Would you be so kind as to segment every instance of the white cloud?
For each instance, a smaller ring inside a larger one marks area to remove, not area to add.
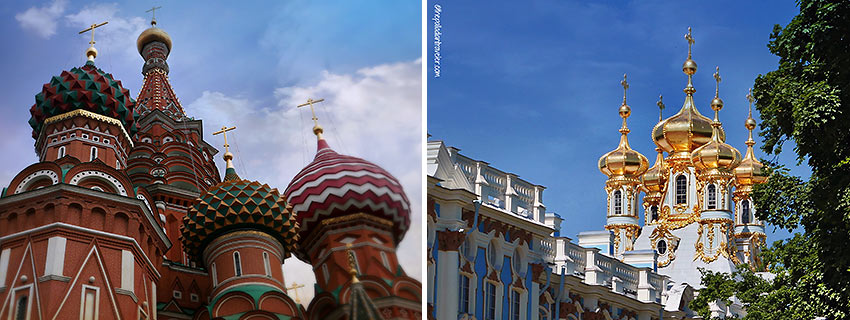
[[[121,57],[137,64],[140,58],[136,46],[136,40],[139,34],[149,27],[146,20],[140,17],[122,17],[118,15],[119,11],[117,3],[106,4],[88,5],[76,13],[65,16],[67,23],[72,27],[82,30],[88,28],[93,24],[108,21],[108,24],[95,30],[95,46],[100,52],[99,56],[113,55]],[[91,36],[88,32],[79,36],[86,39],[86,44],[91,40]]]
[[[353,74],[338,74],[324,72],[318,82],[310,86],[277,88],[274,93],[277,104],[273,106],[258,106],[258,100],[240,96],[228,96],[222,93],[206,91],[195,101],[185,106],[188,115],[203,120],[208,141],[219,146],[222,140],[209,134],[225,125],[236,125],[237,129],[228,134],[238,173],[244,178],[261,181],[283,191],[293,176],[314,157],[316,140],[311,131],[312,124],[309,108],[295,109],[296,105],[303,103],[309,98],[324,98],[325,102],[316,105],[317,115],[330,145],[338,152],[363,158],[381,166],[400,180],[411,203],[411,225],[398,250],[398,257],[408,276],[422,280],[421,223],[422,162],[421,145],[421,60],[386,64],[361,69]],[[312,299],[315,280],[311,266],[291,257],[283,266],[288,286],[293,281],[306,286],[298,291],[303,304]]]
[[[49,6],[39,7],[32,7],[21,13],[16,14],[15,18],[23,29],[31,31],[44,38],[48,38],[56,33],[57,25],[57,20],[64,11],[67,4],[67,0],[54,0]]]

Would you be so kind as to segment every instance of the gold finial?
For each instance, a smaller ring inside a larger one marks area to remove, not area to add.
[[[659,108],[659,121],[662,121],[663,119],[663,111],[665,108],[666,107],[664,103],[663,102],[663,95],[659,95],[659,99],[657,103],[656,104]]]
[[[629,85],[627,81],[627,74],[624,74],[623,79],[620,83],[624,90],[623,103],[623,105],[626,105],[626,94],[629,87]]]
[[[305,287],[303,286],[305,285],[298,284],[295,282],[293,282],[291,287],[286,287],[286,290],[294,290],[296,303],[299,304],[301,303],[300,300],[297,289]]]
[[[752,105],[755,101],[755,100],[752,94],[752,88],[750,88],[746,97],[749,103],[749,110],[748,117],[745,123],[745,127],[749,130],[749,136],[746,142],[748,146],[754,145],[755,143],[752,138],[752,131],[756,126],[756,122],[752,116]]]
[[[156,25],[155,12],[155,10],[163,8],[160,6],[155,6],[145,12],[151,12],[152,14],[152,16],[151,25],[154,26]]]
[[[352,283],[358,283],[359,281],[358,277],[357,276],[358,272],[356,266],[355,257],[354,252],[350,249],[352,248],[352,244],[347,242],[346,246],[347,250],[349,267],[350,267],[349,272],[352,278]]]
[[[688,43],[688,56],[682,67],[684,73],[688,75],[688,82],[686,87],[684,90],[685,94],[692,95],[696,91],[692,83],[692,78],[693,74],[697,71],[697,66],[696,62],[692,58],[692,46],[695,42],[695,41],[691,33],[691,29],[692,28],[688,27],[688,33],[684,36]]]
[[[621,133],[625,134],[629,132],[629,129],[627,128],[626,119],[630,116],[631,108],[627,105],[626,100],[626,93],[629,87],[627,80],[627,76],[628,75],[624,74],[623,79],[620,83],[624,91],[623,102],[619,109],[619,114],[623,120],[623,124],[620,130]]]
[[[319,139],[323,139],[322,135],[323,129],[318,123],[313,104],[316,103],[322,102],[324,101],[323,97],[322,99],[315,100],[308,98],[307,102],[303,104],[298,105],[297,108],[308,106],[310,107],[312,115],[312,119],[314,122],[313,132]]]
[[[86,55],[89,61],[94,61],[97,55],[97,51],[94,47],[95,42],[94,37],[94,29],[102,26],[108,24],[108,21],[98,24],[97,23],[93,24],[88,28],[79,32],[79,35],[91,30],[91,41],[89,42],[90,46],[86,51]]]
[[[719,66],[716,66],[716,71],[713,75],[713,76],[716,81],[716,92],[715,97],[719,97],[719,84],[721,81],[721,77],[719,71]]]
[[[691,59],[692,55],[692,46],[695,42],[695,41],[692,35],[692,31],[691,27],[688,27],[688,33],[684,36],[687,41],[689,46],[688,51],[688,59]]]
[[[223,134],[224,138],[224,143],[225,151],[226,151],[223,157],[226,162],[226,168],[233,168],[232,160],[233,156],[233,155],[229,150],[229,144],[227,143],[226,132],[236,129],[236,127],[234,126],[230,128],[223,126],[220,131],[214,132],[213,135]]]

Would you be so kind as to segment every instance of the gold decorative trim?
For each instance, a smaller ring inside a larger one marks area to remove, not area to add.
[[[114,118],[98,114],[82,109],[77,109],[72,111],[53,116],[44,120],[42,129],[42,133],[46,132],[43,127],[49,124],[78,116],[80,116],[104,122],[118,126],[122,133],[129,143],[131,148],[134,146],[132,140],[123,125],[120,121]]]

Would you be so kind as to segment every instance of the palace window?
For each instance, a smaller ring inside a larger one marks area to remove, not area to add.
[[[496,249],[494,243],[493,244],[492,240],[488,246],[487,255],[488,253],[488,259],[491,265],[491,266],[495,267],[496,263]]]
[[[65,156],[66,150],[65,146],[61,146],[60,148],[59,146],[58,152],[57,159],[59,159]]]
[[[513,290],[511,290],[511,320],[520,320],[520,292]]]
[[[91,149],[90,161],[92,161],[98,158],[98,151],[97,147],[92,146]]]
[[[661,255],[665,254],[667,250],[667,243],[665,240],[661,240],[657,243],[656,247],[658,254]]]
[[[658,206],[653,205],[653,206],[650,207],[651,215],[651,220],[652,222],[657,221],[659,217],[658,214]]]
[[[716,188],[714,184],[710,184],[707,188],[707,194],[708,192],[707,199],[707,209],[716,209],[717,205],[717,199]]]
[[[522,266],[522,258],[521,253],[519,249],[515,249],[513,257],[512,260],[513,264],[514,272],[518,274],[521,272]]]
[[[684,175],[680,175],[676,177],[675,184],[675,189],[676,193],[675,196],[676,204],[687,204],[687,179]]]
[[[741,223],[744,224],[749,224],[751,219],[750,218],[750,204],[749,200],[743,200],[742,203],[742,210]]]
[[[496,308],[496,288],[494,284],[488,281],[486,285],[485,309],[484,320],[495,320]]]
[[[459,296],[460,298],[459,313],[469,313],[469,299],[470,281],[469,277],[461,274],[460,276],[460,292]]]
[[[621,215],[622,213],[622,193],[619,189],[614,192],[614,214],[617,215]]]
[[[242,274],[241,260],[239,252],[238,251],[233,254],[235,272],[235,276],[241,276]]]

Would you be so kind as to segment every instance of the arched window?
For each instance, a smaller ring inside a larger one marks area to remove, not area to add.
[[[60,148],[59,146],[58,152],[57,159],[59,159],[65,156],[66,150],[65,146],[61,146]]]
[[[518,274],[522,271],[523,264],[522,257],[523,259],[522,254],[519,249],[515,249],[514,254],[512,258],[514,272]]]
[[[217,272],[216,265],[217,264],[213,263],[211,265],[211,274],[214,287],[215,285],[216,287],[218,283],[217,278]]]
[[[238,252],[234,252],[233,256],[234,260],[235,276],[242,276],[241,260],[239,252],[237,251]]]
[[[18,320],[25,320],[27,317],[27,312],[28,298],[27,296],[23,296],[19,298],[16,308],[17,308],[16,313],[15,319]]]
[[[653,206],[650,207],[651,215],[651,221],[653,222],[658,220],[658,206],[653,205]]]
[[[687,204],[687,179],[684,175],[680,175],[676,177],[675,184],[675,189],[676,193],[675,196],[676,204]]]
[[[716,209],[717,205],[717,201],[716,188],[714,184],[710,184],[707,188],[707,209]]]
[[[92,146],[91,149],[90,161],[92,161],[98,158],[98,151],[97,147]]]
[[[621,215],[622,213],[622,193],[619,189],[614,192],[614,214],[617,215]]]
[[[459,305],[459,313],[469,313],[470,278],[463,274],[460,274],[460,283],[459,290],[460,288],[459,294],[460,298]]]
[[[271,277],[271,273],[270,262],[269,254],[267,252],[263,252],[263,258],[265,273],[266,276]]]
[[[488,246],[487,255],[488,255],[488,259],[491,265],[495,267],[496,261],[496,249],[494,243],[491,241]]]
[[[750,201],[748,200],[743,200],[742,203],[742,210],[741,223],[744,224],[749,224],[751,219],[750,218]]]

